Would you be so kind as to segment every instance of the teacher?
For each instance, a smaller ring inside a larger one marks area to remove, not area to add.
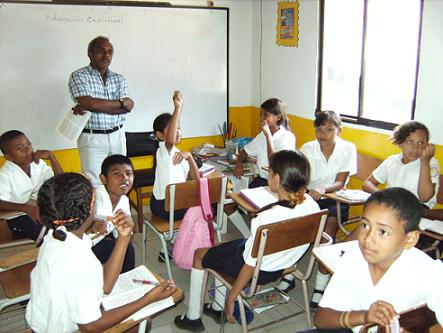
[[[86,110],[92,112],[91,117],[77,140],[80,157],[82,172],[88,176],[95,187],[101,184],[99,177],[102,162],[108,155],[119,154],[126,155],[126,143],[125,134],[122,128],[125,119],[125,115],[133,109],[134,103],[132,99],[128,97],[128,88],[126,80],[122,75],[109,70],[114,51],[113,46],[107,37],[98,36],[89,43],[88,50],[88,56],[90,60],[90,65],[77,70],[71,74],[69,81],[69,88],[71,96],[77,104],[73,107],[74,115],[84,115]]]

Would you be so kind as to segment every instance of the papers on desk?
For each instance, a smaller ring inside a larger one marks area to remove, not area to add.
[[[334,272],[338,265],[342,257],[348,252],[359,250],[358,240],[354,240],[356,241],[351,241],[339,243],[328,245],[320,246],[313,249],[314,256],[325,266],[326,266],[329,271]]]
[[[205,163],[203,163],[201,167],[199,169],[199,173],[201,177],[205,177],[210,174],[214,172],[215,171],[215,167],[209,164]]]
[[[419,228],[421,230],[426,230],[430,231],[443,235],[443,221],[436,220],[432,220],[425,218],[420,219]]]
[[[240,195],[252,205],[256,208],[260,209],[267,205],[271,204],[278,201],[278,198],[264,187],[257,187],[259,188],[248,189],[244,189],[240,191]]]
[[[85,111],[85,115],[74,115],[73,111],[71,108],[67,113],[62,121],[56,129],[58,133],[71,143],[75,144],[78,138],[91,116],[91,112]]]
[[[371,194],[367,192],[360,190],[343,189],[336,192],[337,196],[338,196],[351,201],[355,201],[360,202],[360,201],[364,202],[368,199]]]
[[[146,266],[141,265],[130,271],[120,275],[112,291],[109,295],[105,295],[102,300],[102,305],[105,310],[113,309],[132,302],[142,297],[149,291],[155,287],[154,285],[137,284],[132,281],[133,279],[154,281],[158,281]],[[174,305],[173,297],[169,297],[146,306],[135,313],[130,317],[125,320],[131,319],[137,321],[152,315],[169,307]]]

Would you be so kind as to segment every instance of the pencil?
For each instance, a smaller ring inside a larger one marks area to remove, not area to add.
[[[133,282],[136,283],[142,284],[151,285],[157,286],[160,285],[160,282],[147,280],[136,279],[132,279]],[[174,284],[171,284],[168,286],[173,287],[178,287]]]

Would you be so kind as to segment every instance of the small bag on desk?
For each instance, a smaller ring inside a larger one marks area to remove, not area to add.
[[[207,178],[200,178],[200,194],[201,206],[192,207],[187,210],[180,226],[176,240],[174,244],[173,257],[176,264],[183,269],[192,270],[194,251],[199,248],[210,247],[214,245],[214,230],[212,222],[213,214],[210,202],[209,195],[208,182]]]

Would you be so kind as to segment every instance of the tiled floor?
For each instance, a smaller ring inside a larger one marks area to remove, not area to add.
[[[172,267],[172,272],[174,279],[180,288],[182,288],[185,294],[184,300],[176,306],[153,318],[152,328],[151,332],[158,333],[181,332],[173,323],[175,316],[186,313],[189,291],[189,281],[190,275],[189,271],[182,270],[173,264]],[[23,313],[23,307],[12,307],[4,314],[0,314],[0,333],[12,332],[10,333],[20,332],[26,328]],[[272,325],[263,329],[257,330],[257,332],[295,332],[307,328],[306,316],[303,313],[295,317]],[[157,260],[160,243],[158,240],[152,240],[147,242],[147,264],[149,269],[165,277],[167,276],[165,264],[157,262]],[[260,315],[260,317],[256,316],[250,327],[254,327],[263,322],[262,315],[265,321],[274,320],[297,311],[296,307],[292,304],[288,305],[284,305]],[[220,327],[215,321],[205,316],[202,318],[207,332],[219,332]],[[136,263],[141,265],[141,234],[135,234],[134,239],[134,245],[136,248]],[[223,240],[229,240],[239,238],[240,234],[235,228],[228,225],[228,233],[223,236]],[[301,284],[297,283],[295,289],[290,292],[289,296],[301,302],[303,298],[302,295]],[[241,332],[241,325],[229,323],[225,325],[225,332]],[[309,284],[309,290],[312,291],[312,277]],[[299,265],[304,265],[303,260]]]

